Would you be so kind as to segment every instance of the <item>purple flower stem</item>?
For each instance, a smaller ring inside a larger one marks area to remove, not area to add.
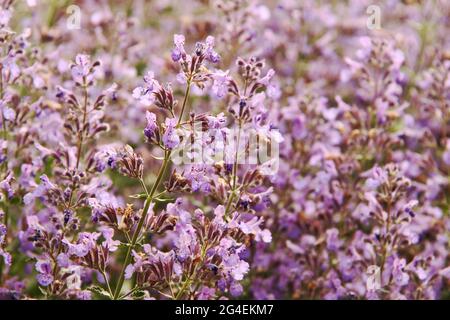
[[[155,193],[157,190],[164,176],[170,160],[171,153],[170,149],[165,151],[164,159],[156,180],[152,187],[151,191],[147,196],[142,215],[138,223],[138,225],[133,235],[131,243],[128,247],[127,253],[122,268],[114,294],[114,300],[118,300],[125,278],[125,272],[126,268],[131,261],[131,257],[132,251],[136,244],[139,237],[151,204],[153,202]],[[190,91],[191,81],[190,77],[187,82],[187,87],[185,93],[181,111],[178,121],[177,126],[179,126],[182,120],[184,112],[186,106]]]
[[[0,99],[3,99],[4,95],[3,84],[3,73],[2,71],[3,67],[0,63]],[[6,120],[2,110],[2,122],[3,138],[4,140],[8,140],[7,139]]]
[[[87,114],[88,96],[86,84],[83,87],[84,100],[83,111],[83,119],[80,134],[79,132],[77,151],[77,157],[76,168],[78,169],[81,157],[83,144],[84,136],[84,131],[86,124],[87,118]]]
[[[225,213],[225,217],[227,217],[231,208],[235,195],[236,190],[237,178],[238,155],[239,149],[240,140],[241,136],[241,131],[242,123],[239,119],[239,126],[237,139],[237,143],[234,162],[233,167],[233,172],[232,189],[226,207]]]
[[[81,158],[83,144],[84,136],[84,129],[86,125],[87,117],[88,95],[86,79],[85,77],[83,80],[83,97],[84,101],[83,106],[83,119],[82,123],[81,130],[78,137],[76,169],[78,170]],[[61,252],[63,248],[62,243],[65,237],[66,229],[64,228],[62,232],[61,239],[58,246],[57,252],[53,260],[55,264],[53,270],[53,276],[55,280],[58,273],[58,265],[56,259]],[[72,186],[68,204],[68,208],[71,208],[72,204],[73,195],[75,187],[74,183]],[[108,285],[109,287],[109,282]]]

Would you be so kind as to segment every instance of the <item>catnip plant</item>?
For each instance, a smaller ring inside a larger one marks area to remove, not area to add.
[[[351,0],[326,3],[312,0],[154,1],[74,1],[77,10],[68,10],[65,2],[3,0],[0,9],[0,299],[91,299],[132,300],[259,299],[445,299],[449,298],[450,118],[450,44],[448,40],[450,4],[445,1],[378,1],[382,26],[369,26],[367,11],[372,1]]]

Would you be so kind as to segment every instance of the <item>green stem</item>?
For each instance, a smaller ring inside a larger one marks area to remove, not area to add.
[[[3,99],[4,95],[3,84],[3,75],[2,70],[3,68],[0,64],[0,99]],[[3,139],[6,140],[7,140],[7,136],[6,121],[5,117],[2,110],[2,123]]]
[[[184,95],[184,99],[183,101],[181,110],[179,118],[177,123],[177,127],[180,127],[181,121],[182,121],[185,110],[186,104],[187,106],[187,102],[190,92],[191,82],[191,78],[190,76],[187,80],[187,85],[186,90]]]
[[[239,148],[241,136],[242,123],[239,119],[239,126],[237,139],[237,143],[233,168],[232,175],[233,173],[232,180],[232,189],[226,207],[225,213],[225,217],[227,217],[231,208],[231,206],[235,196],[237,181],[238,157],[239,159]]]
[[[227,217],[234,199],[235,194],[233,189],[228,199],[226,206],[225,213],[225,217]]]
[[[87,111],[88,103],[88,93],[87,88],[86,79],[84,79],[83,83],[83,95],[84,99],[83,110],[83,115],[81,129],[78,136],[77,148],[76,169],[77,170],[78,170],[80,163],[84,138],[84,127],[86,126],[88,109]],[[70,209],[72,206],[72,202],[74,193],[76,186],[75,182],[72,183],[71,191],[68,203],[67,209]]]
[[[88,94],[86,85],[84,85],[83,88],[84,101],[83,108],[83,116],[81,128],[78,139],[77,152],[77,156],[76,167],[78,170],[80,162],[81,158],[83,144],[84,138],[84,129],[86,125],[87,117]]]
[[[126,255],[114,294],[114,300],[117,300],[119,298],[123,285],[125,278],[125,271],[131,260],[132,251],[136,244],[139,238],[140,234],[148,213],[148,211],[154,199],[155,194],[164,176],[168,166],[171,154],[171,151],[167,150],[166,149],[163,162],[158,174],[157,178],[151,189],[150,193],[147,193],[147,197],[145,203],[142,214],[132,238],[131,244],[128,247]],[[189,77],[187,81],[187,85],[183,100],[182,107],[179,118],[177,123],[177,127],[180,126],[190,93],[191,77]]]
[[[385,268],[386,258],[387,260],[388,254],[388,244],[386,240],[386,236],[385,237],[384,241],[383,239],[382,254],[381,258],[380,275],[381,279],[383,279],[383,272]],[[386,223],[385,230],[385,236],[389,233],[390,228],[391,216],[391,205],[392,207],[391,199],[388,199],[387,207],[387,211],[388,217]]]
[[[146,219],[150,206],[154,199],[154,195],[164,175],[169,162],[171,151],[166,151],[163,163],[160,169],[156,180],[151,190],[146,199],[142,215],[138,223],[138,225],[133,235],[131,243],[128,247],[127,253],[125,259],[123,266],[116,288],[114,295],[114,299],[117,299],[119,296],[125,279],[124,279],[126,267],[127,267],[131,260],[132,251],[137,242],[142,228]]]
[[[86,125],[87,117],[88,97],[88,93],[87,88],[86,79],[84,79],[83,83],[83,98],[84,96],[83,113],[82,126],[78,138],[77,148],[77,152],[76,169],[78,170],[80,162],[84,137],[84,129]],[[63,248],[62,244],[65,236],[66,230],[64,229],[62,233],[61,239],[58,245],[57,252],[55,259],[61,253]],[[68,208],[71,209],[72,205],[73,196],[75,188],[75,184],[73,182],[70,195]],[[56,260],[54,265],[53,274],[56,279],[58,272],[58,266]]]
[[[140,178],[139,180],[141,185],[143,189],[147,196],[149,194],[147,188],[143,179],[144,178]]]
[[[109,292],[109,293],[112,298],[113,294],[112,289],[111,290],[110,284],[105,271],[102,270],[101,272],[103,276]]]
[[[8,138],[8,134],[6,124],[6,120],[2,109],[2,115],[1,113],[2,119],[2,131],[3,139],[6,141]],[[3,80],[3,72],[2,74],[3,67],[1,63],[0,65],[0,99],[4,100],[3,99],[4,95]],[[6,171],[7,171],[7,161],[6,161],[2,163],[1,168],[1,172]],[[5,153],[8,154],[8,152],[6,149]]]
[[[184,292],[190,284],[191,279],[190,276],[189,276],[184,283],[182,287],[178,293],[175,298],[175,300],[178,300],[184,293]]]

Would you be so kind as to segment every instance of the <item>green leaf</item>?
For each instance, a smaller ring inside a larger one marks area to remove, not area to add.
[[[47,297],[47,292],[44,287],[38,286],[39,291],[45,296],[43,297]]]
[[[131,195],[128,197],[132,198],[137,199],[144,199],[148,196],[147,195],[146,193],[140,193],[138,194]]]
[[[133,298],[141,300],[144,299],[145,295],[145,291],[141,290],[137,290],[135,291],[130,295],[133,297]]]
[[[131,244],[123,242],[119,242],[121,243],[117,246],[120,248],[126,248],[130,246]]]
[[[138,76],[143,76],[146,68],[147,68],[147,65],[145,61],[142,60],[138,62],[135,66]]]
[[[158,202],[163,202],[161,203],[168,202],[172,202],[176,199],[170,198],[160,198],[158,197],[153,199],[155,200],[153,201]]]
[[[111,297],[108,291],[99,286],[90,286],[92,287],[88,287],[87,289],[92,292],[106,297],[111,298]]]

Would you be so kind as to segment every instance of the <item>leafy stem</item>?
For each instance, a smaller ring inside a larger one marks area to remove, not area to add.
[[[228,215],[235,197],[237,188],[237,174],[238,164],[240,141],[241,137],[242,123],[240,119],[239,121],[239,125],[237,138],[237,142],[234,161],[233,165],[232,176],[232,186],[231,193],[228,199],[225,212],[225,217],[229,216]]]
[[[100,271],[102,275],[107,286],[108,291],[110,295],[111,298],[113,296],[113,292],[112,290],[107,276],[105,270],[102,270]]]
[[[145,221],[150,207],[153,202],[155,198],[155,194],[164,176],[168,166],[170,159],[171,151],[166,149],[165,152],[163,162],[158,173],[156,180],[152,187],[151,191],[148,193],[147,191],[147,196],[143,210],[142,215],[134,232],[131,243],[128,247],[126,255],[114,294],[114,300],[118,299],[125,279],[125,272],[126,268],[131,261],[132,251],[136,244],[138,240]],[[183,102],[181,112],[179,117],[177,127],[181,123],[186,105],[189,97],[191,82],[191,77],[188,80]]]
[[[83,100],[84,98],[83,107],[83,115],[81,129],[79,133],[78,139],[77,150],[77,156],[76,167],[78,170],[81,157],[84,139],[84,131],[86,126],[87,118],[88,94],[87,90],[87,86],[85,83],[83,86]]]

